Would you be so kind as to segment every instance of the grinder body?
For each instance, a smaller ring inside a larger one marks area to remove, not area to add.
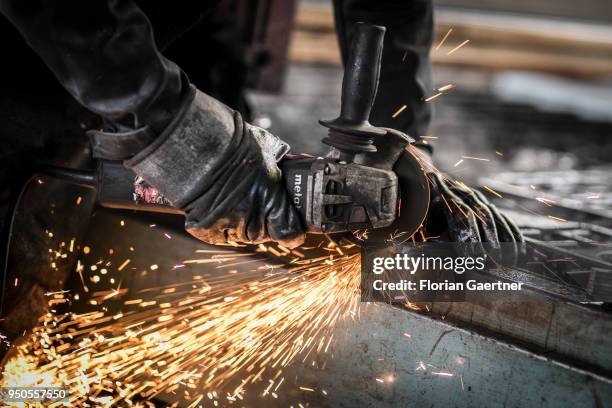
[[[330,130],[323,142],[332,147],[326,158],[315,158],[299,162],[287,160],[283,166],[286,185],[294,204],[301,214],[308,232],[329,233],[362,230],[377,231],[370,235],[376,239],[386,239],[391,235],[399,233],[410,236],[415,232],[424,220],[429,204],[429,190],[427,181],[419,163],[407,150],[413,139],[398,130],[374,126],[369,121],[371,110],[377,94],[385,31],[385,27],[361,23],[357,23],[353,28],[352,40],[343,78],[340,115],[335,119],[319,121]]]
[[[351,163],[342,162],[327,158],[286,160],[282,167],[285,182],[293,203],[301,215],[307,232],[318,233],[332,233],[386,227],[394,221],[397,213],[398,191],[397,177],[392,171]]]

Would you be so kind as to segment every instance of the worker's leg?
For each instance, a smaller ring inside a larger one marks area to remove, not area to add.
[[[339,41],[344,61],[346,59],[353,25],[360,21],[385,26],[387,30],[385,38],[379,88],[371,118],[371,122],[376,125],[396,128],[405,132],[416,138],[427,133],[431,115],[431,106],[423,101],[432,92],[431,79],[431,69],[429,55],[433,33],[433,9],[431,0],[334,0],[334,8]],[[403,106],[408,106],[393,119],[392,115]]]

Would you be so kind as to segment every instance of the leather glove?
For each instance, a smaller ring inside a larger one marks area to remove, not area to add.
[[[291,249],[301,244],[305,235],[299,218],[281,181],[281,173],[276,163],[290,150],[288,145],[267,131],[244,122],[239,114],[216,100],[194,89],[192,95],[168,128],[151,144],[123,164],[129,168],[158,190],[176,207],[186,212],[186,230],[197,238],[207,243],[218,244],[229,241],[257,243],[273,240]]]
[[[429,180],[430,188],[430,206],[424,228],[427,236],[435,238],[440,241],[447,241],[470,245],[461,245],[459,250],[467,252],[466,255],[475,255],[487,252],[496,260],[501,260],[501,256],[510,263],[515,263],[524,251],[524,239],[520,230],[513,221],[500,211],[479,191],[468,187],[464,184],[454,181],[438,171],[431,163],[431,158],[427,151],[420,149],[415,149]],[[515,245],[504,245],[503,249],[500,243],[509,243]]]
[[[522,234],[517,226],[506,215],[502,213],[480,192],[449,180],[438,172],[430,172],[428,176],[431,182],[431,197],[430,220],[434,219],[436,214],[446,221],[446,229],[450,240],[454,242],[466,243],[485,242],[495,248],[499,247],[500,242],[520,243],[524,242]],[[429,224],[430,229],[434,226]]]

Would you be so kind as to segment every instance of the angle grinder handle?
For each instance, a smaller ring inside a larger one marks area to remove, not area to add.
[[[373,152],[378,151],[373,143],[373,138],[378,135],[385,135],[386,131],[370,124],[369,119],[372,108],[377,92],[383,48],[383,42],[386,29],[382,26],[372,25],[360,22],[355,24],[347,62],[345,67],[342,86],[340,116],[332,120],[321,120],[320,123],[330,129],[328,137],[323,139],[323,143],[334,147],[347,155],[345,159],[350,162],[351,154]]]
[[[368,121],[377,91],[383,47],[383,41],[386,29],[381,26],[371,25],[361,22],[355,24],[351,45],[342,83],[341,110],[339,119],[348,124],[361,124]]]

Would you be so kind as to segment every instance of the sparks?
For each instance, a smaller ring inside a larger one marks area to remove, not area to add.
[[[442,96],[442,92],[439,92],[429,97],[424,100],[426,102],[428,102],[440,96],[441,94]]]
[[[447,32],[439,43],[435,48],[436,52],[441,47],[450,35],[453,30],[452,28],[449,28],[448,32]]]
[[[442,376],[449,377],[453,377],[454,375],[454,374],[447,372],[431,372],[432,375]]]
[[[541,197],[536,197],[535,200],[545,205],[551,207],[554,203],[555,205],[555,201],[553,201],[553,200]]]
[[[127,259],[118,267],[118,271],[120,271],[124,269],[131,261],[130,259]]]
[[[460,44],[459,45],[448,52],[447,55],[450,55],[464,46],[469,43],[470,40],[466,40]]]
[[[392,116],[392,118],[396,118],[399,115],[407,108],[407,105],[402,105]]]
[[[492,194],[498,197],[499,198],[503,198],[503,196],[499,193],[491,188],[485,185],[483,185],[483,188],[490,192]]]
[[[60,290],[62,291],[58,291],[48,292],[44,293],[45,296],[50,296],[62,294],[70,292],[69,290]]]
[[[462,156],[463,159],[473,160],[482,161],[490,161],[490,160],[485,158],[481,158],[470,156]]]
[[[567,222],[567,220],[562,218],[557,217],[550,215],[548,215],[548,218],[556,221],[563,222]]]
[[[5,367],[0,386],[41,386],[42,379],[54,385],[72,389],[70,405],[83,405],[90,397],[103,393],[115,403],[137,397],[148,401],[161,393],[177,393],[180,386],[192,401],[201,401],[209,392],[214,402],[221,398],[212,390],[236,381],[240,386],[227,396],[229,402],[240,398],[246,386],[255,386],[269,378],[272,382],[267,394],[273,397],[283,381],[282,370],[289,364],[316,354],[327,354],[333,340],[332,330],[338,321],[359,315],[360,254],[354,245],[329,244],[335,254],[330,266],[330,256],[296,258],[292,268],[283,273],[261,274],[257,269],[228,275],[209,276],[206,282],[201,275],[193,275],[193,279],[163,287],[140,290],[138,298],[122,300],[123,310],[110,311],[103,303],[128,295],[127,290],[116,288],[83,296],[81,301],[94,310],[86,313],[47,314],[42,324],[34,329],[29,341],[18,348],[16,355]],[[217,250],[210,257],[225,257],[230,263],[242,259],[243,254]],[[283,257],[293,251],[279,247],[278,253]],[[81,264],[80,274],[92,269]],[[314,388],[303,386],[302,391],[315,392]],[[53,292],[53,300],[66,295]],[[191,268],[206,268],[212,264],[196,265]],[[125,260],[119,268],[124,269],[129,260]],[[76,294],[70,298],[76,302],[80,297]],[[194,391],[197,382],[202,384]]]

